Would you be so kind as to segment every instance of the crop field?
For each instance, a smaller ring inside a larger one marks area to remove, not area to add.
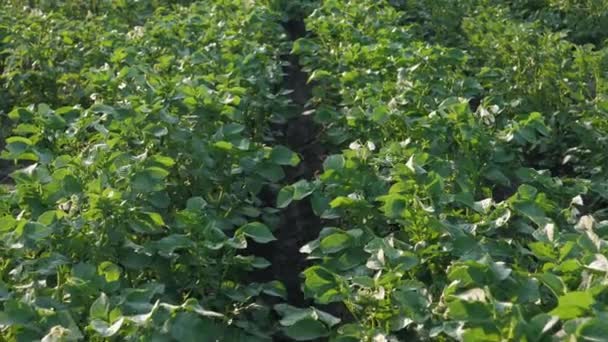
[[[608,0],[0,0],[0,342],[110,341],[229,342],[311,341],[348,342],[453,341],[608,342]]]

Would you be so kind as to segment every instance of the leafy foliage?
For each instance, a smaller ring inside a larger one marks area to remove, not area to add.
[[[326,159],[324,172],[313,182],[312,205],[329,226],[302,249],[316,263],[305,271],[304,293],[320,304],[343,302],[356,320],[335,330],[334,340],[421,339],[454,339],[468,341],[488,341],[586,338],[580,328],[603,314],[603,234],[606,198],[594,189],[606,179],[603,153],[606,130],[605,92],[606,78],[601,71],[607,52],[573,44],[561,33],[547,31],[541,23],[522,21],[517,7],[490,1],[464,1],[456,6],[462,17],[444,15],[441,6],[424,2],[326,1],[305,20],[312,35],[295,42],[294,48],[312,77],[316,121],[324,126],[325,140],[343,151]],[[585,149],[590,159],[572,156]]]
[[[105,338],[198,340],[203,333],[209,341],[226,336],[244,340],[269,340],[273,330],[269,310],[258,297],[286,297],[281,283],[248,283],[245,272],[270,266],[267,260],[242,252],[252,240],[261,244],[273,241],[277,219],[276,210],[265,206],[258,196],[262,188],[283,178],[283,165],[296,165],[300,159],[285,147],[269,148],[268,120],[280,120],[288,100],[281,92],[282,73],[279,56],[283,53],[284,33],[275,14],[263,6],[229,1],[197,3],[187,7],[157,8],[140,27],[109,13],[74,22],[65,13],[13,8],[2,10],[16,22],[3,40],[7,56],[2,80],[11,109],[7,116],[15,122],[14,135],[7,138],[3,158],[27,162],[27,167],[13,172],[14,188],[3,194],[1,268],[3,288],[1,322],[4,339],[27,340],[87,339],[96,341]]]

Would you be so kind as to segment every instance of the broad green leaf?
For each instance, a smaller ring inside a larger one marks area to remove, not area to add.
[[[608,334],[608,326],[604,319],[594,318],[580,325],[577,330],[576,335],[581,338],[585,341],[606,341]]]
[[[558,306],[549,313],[556,316],[557,316],[561,319],[566,320],[583,316],[591,310],[591,306],[596,302],[591,294],[591,293],[583,291],[573,291],[563,295],[558,298]]]
[[[48,238],[54,232],[51,228],[45,225],[41,224],[37,222],[30,222],[24,225],[23,234],[25,237],[34,241],[39,241]]]
[[[276,204],[277,208],[286,208],[292,202],[294,198],[294,194],[295,190],[293,186],[289,185],[284,187],[282,187],[277,196],[277,202]]]
[[[262,269],[269,267],[271,264],[267,259],[260,257],[254,257],[251,262],[251,266],[255,268]]]
[[[92,112],[106,114],[114,116],[117,114],[116,109],[108,105],[98,104],[96,104],[92,106],[91,105],[90,109]]]
[[[418,323],[423,323],[429,315],[428,308],[430,304],[428,298],[423,295],[420,291],[403,288],[394,292],[393,297],[394,301],[399,304],[402,309],[407,315],[407,317]]]
[[[188,199],[186,203],[186,208],[189,210],[197,211],[202,209],[208,204],[206,200],[203,198],[199,196],[195,196]]]
[[[149,167],[135,174],[132,180],[132,185],[134,190],[136,191],[145,193],[163,190],[165,186],[164,180],[169,174],[168,170],[158,167]]]
[[[127,222],[129,226],[134,232],[142,234],[158,234],[162,232],[161,227],[156,223],[155,223],[153,219],[146,215],[141,218],[134,218],[128,221]]]
[[[339,196],[332,200],[329,204],[331,208],[338,208],[349,207],[355,205],[357,202],[357,200],[346,196]]]
[[[287,290],[283,283],[280,282],[275,280],[267,283],[263,285],[263,289],[262,292],[268,295],[279,297],[285,299],[287,299],[287,294],[288,296]]]
[[[100,296],[95,300],[91,306],[89,311],[89,315],[92,319],[107,320],[109,311],[109,300],[105,293],[102,292]]]
[[[318,192],[313,192],[310,199],[313,211],[314,211],[315,215],[319,216],[320,217],[324,216],[324,214],[330,207],[329,205],[330,201],[329,199],[325,197],[317,191]]]
[[[193,313],[178,313],[171,325],[170,332],[172,337],[177,341],[190,342],[209,342],[216,341],[222,337],[222,331],[212,320],[201,318]]]
[[[326,326],[322,323],[316,320],[310,319],[304,319],[306,320],[301,320],[294,324],[283,328],[285,335],[292,339],[296,341],[308,341],[315,340],[327,336],[329,332]]]
[[[285,146],[278,145],[272,148],[270,155],[270,160],[276,164],[281,165],[295,166],[299,164],[300,159],[297,154],[293,152]]]
[[[6,143],[6,149],[11,153],[10,158],[14,158],[19,157],[23,153],[29,150],[30,146],[34,144],[30,139],[23,137],[18,136],[8,137],[5,141]]]
[[[465,329],[463,336],[463,341],[476,341],[493,342],[491,341],[499,342],[503,341],[503,340],[498,329],[494,327],[475,327],[477,328]]]
[[[600,254],[596,254],[594,260],[586,267],[589,269],[605,273],[608,273],[608,260],[604,255]]]
[[[257,222],[253,222],[245,225],[241,227],[237,230],[237,234],[242,234],[252,239],[256,242],[261,243],[267,243],[276,240],[276,239],[270,230],[267,226],[261,223]]]
[[[213,145],[219,149],[226,151],[230,151],[233,149],[233,145],[231,142],[225,141],[219,141],[215,143]]]
[[[5,326],[20,325],[26,325],[36,318],[36,314],[32,308],[27,304],[23,302],[14,299],[10,299],[4,303],[4,310],[0,312],[0,324]]]
[[[283,318],[278,322],[283,326],[291,326],[303,320],[310,319],[315,319],[314,312],[312,308],[306,308],[304,309],[295,307],[288,304],[278,304],[273,307],[281,316]]]
[[[163,226],[166,224],[165,223],[162,217],[159,213],[153,212],[144,212],[143,214],[148,217],[150,221],[157,226]]]
[[[155,244],[160,254],[164,256],[169,257],[173,255],[176,250],[181,249],[189,248],[194,244],[188,236],[180,234],[172,234],[159,240]]]
[[[552,248],[550,244],[542,242],[533,242],[528,245],[533,254],[537,257],[542,260],[553,261],[557,259],[557,255],[556,251]]]
[[[397,194],[391,194],[387,195],[381,196],[376,199],[384,203],[382,209],[386,216],[392,218],[396,218],[401,216],[407,207],[408,199],[404,196]]]
[[[490,321],[492,318],[492,313],[489,308],[488,305],[482,302],[474,301],[476,302],[471,302],[460,300],[454,300],[448,304],[448,310],[447,314],[451,319],[470,322],[475,323],[480,323]]]
[[[111,262],[105,261],[100,264],[98,268],[98,273],[104,277],[107,282],[112,282],[117,281],[119,280],[121,275],[121,271],[120,267],[115,264]]]
[[[339,170],[343,169],[345,164],[345,160],[343,155],[332,155],[327,157],[323,163],[323,167],[325,171],[332,170]]]
[[[29,110],[25,108],[19,107],[17,107],[8,113],[8,117],[12,120],[16,120],[27,121],[31,119],[33,115],[33,113]]]
[[[223,314],[216,312],[204,309],[198,302],[197,300],[193,298],[188,298],[182,305],[182,307],[186,308],[204,317],[215,318],[220,318],[220,319],[225,317]]]
[[[341,290],[340,278],[334,274],[320,266],[312,266],[303,272],[305,278],[304,285],[304,293],[309,297],[314,298],[319,304],[325,304],[341,300],[344,295]]]
[[[293,199],[296,200],[301,200],[305,198],[311,194],[314,190],[314,185],[311,183],[305,180],[301,180],[291,185],[293,188]]]
[[[530,320],[529,325],[530,329],[529,334],[532,338],[537,338],[543,334],[547,333],[549,331],[559,322],[559,317],[553,316],[543,313],[535,316]]]
[[[281,166],[274,164],[266,162],[267,163],[261,163],[257,165],[256,173],[258,174],[267,180],[271,182],[277,182],[284,178],[285,174]]]
[[[121,328],[124,321],[124,318],[121,317],[112,324],[111,325],[104,321],[99,319],[95,319],[91,321],[91,326],[97,333],[103,337],[110,337],[115,335]]]
[[[236,135],[244,131],[246,127],[243,125],[235,123],[228,123],[230,124],[223,125],[222,128],[222,133],[226,136]]]
[[[165,136],[168,134],[168,128],[164,126],[159,124],[155,124],[153,125],[148,125],[148,126],[144,128],[144,131],[158,138]]]
[[[321,239],[320,244],[321,250],[325,253],[329,254],[338,252],[345,249],[349,247],[352,237],[347,234],[343,233],[335,233]]]
[[[17,223],[17,219],[16,221],[12,216],[5,215],[7,216],[4,216],[0,217],[0,233],[6,232],[10,231],[14,229]]]
[[[169,168],[175,165],[175,160],[167,156],[159,155],[158,154],[156,155],[151,156],[149,160],[162,166],[162,167],[166,167]]]

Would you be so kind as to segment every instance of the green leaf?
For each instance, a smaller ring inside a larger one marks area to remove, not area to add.
[[[37,222],[42,224],[48,226],[52,224],[56,221],[58,211],[54,210],[50,210],[43,213],[38,217]]]
[[[159,254],[163,256],[168,257],[172,256],[176,250],[180,249],[184,249],[193,246],[193,241],[188,238],[188,236],[180,234],[172,234],[159,240],[155,244],[158,250]]]
[[[314,185],[306,180],[300,180],[292,185],[293,189],[294,189],[293,194],[293,199],[296,200],[301,200],[305,198],[311,194],[314,190]]]
[[[300,159],[297,154],[292,151],[286,147],[281,145],[276,145],[272,150],[270,154],[270,160],[274,163],[279,165],[283,165],[294,166],[299,165]]]
[[[528,335],[532,338],[536,339],[546,333],[554,327],[559,321],[559,317],[549,315],[545,313],[536,315],[532,318],[528,324],[529,329],[528,330]]]
[[[4,311],[0,311],[0,325],[8,326],[15,325],[26,325],[33,320],[36,316],[36,314],[30,306],[23,302],[13,299],[4,302]]]
[[[318,192],[313,192],[313,193],[310,200],[313,211],[317,216],[322,217],[323,217],[328,209],[330,209],[329,202],[330,204],[330,200]]]
[[[186,203],[186,207],[188,210],[197,211],[203,209],[208,204],[203,197],[197,196],[196,197],[192,197],[188,199]]]
[[[528,245],[530,249],[534,254],[537,257],[542,260],[551,261],[555,261],[557,258],[557,252],[553,250],[552,246],[550,244],[542,242],[533,242]]]
[[[417,289],[401,288],[394,292],[393,295],[394,300],[399,304],[402,309],[407,315],[407,317],[419,323],[423,323],[429,315],[428,308],[430,304],[428,299]]]
[[[110,337],[116,334],[121,328],[124,321],[124,317],[121,317],[112,324],[109,324],[105,321],[97,319],[92,320],[90,325],[97,333],[103,337]]]
[[[325,171],[332,170],[340,170],[344,168],[345,164],[345,160],[343,155],[332,155],[327,157],[323,163],[323,167]]]
[[[558,306],[549,313],[556,316],[557,316],[561,319],[566,320],[584,316],[586,314],[591,310],[591,306],[596,302],[591,294],[592,293],[581,291],[573,291],[563,295],[558,298]]]
[[[316,81],[321,79],[331,77],[332,75],[332,73],[328,71],[324,70],[316,69],[318,70],[314,70],[310,75],[307,81],[307,83],[311,83],[312,81]]]
[[[0,217],[0,233],[2,233],[7,232],[12,230],[16,227],[17,221],[11,216],[5,215],[7,216],[4,216]]]
[[[157,154],[150,157],[149,160],[160,165],[160,166],[169,168],[175,165],[175,161],[171,158],[166,156],[160,155]]]
[[[185,342],[214,342],[222,339],[223,331],[214,322],[208,319],[203,319],[191,312],[183,312],[177,314],[171,325],[170,331],[171,335],[176,341]]]
[[[259,163],[257,167],[256,173],[263,177],[271,182],[277,182],[284,178],[285,174],[281,166],[275,164],[269,163]]]
[[[608,325],[604,319],[594,318],[585,322],[578,327],[576,334],[579,337],[584,341],[606,341],[608,334]]]
[[[158,234],[162,232],[161,226],[156,223],[153,218],[148,217],[147,215],[144,215],[140,218],[134,218],[127,221],[130,228],[134,231],[141,234]]]
[[[349,247],[352,239],[350,235],[343,233],[335,233],[323,238],[320,243],[321,250],[325,253],[329,254],[338,252],[343,250]]]
[[[99,298],[96,299],[91,306],[89,312],[89,316],[93,319],[107,320],[109,311],[109,300],[105,293],[102,292]]]
[[[406,210],[408,201],[406,197],[398,194],[391,194],[387,195],[381,196],[376,199],[384,203],[382,207],[382,211],[384,212],[387,217],[394,218],[400,217],[404,212]]]
[[[15,158],[25,152],[29,150],[30,146],[34,144],[30,139],[23,137],[18,136],[8,137],[5,141],[6,143],[6,148],[11,154],[9,158]]]
[[[183,308],[186,308],[198,314],[203,317],[214,318],[219,318],[221,319],[225,317],[223,314],[205,309],[199,304],[197,300],[193,298],[188,298],[182,305]]]
[[[218,148],[219,149],[226,151],[229,151],[233,149],[233,145],[231,142],[225,141],[219,141],[214,143],[214,146]]]
[[[267,243],[276,240],[276,239],[270,230],[267,226],[261,223],[257,222],[253,222],[245,225],[241,227],[237,230],[237,234],[242,234],[253,239],[255,242],[262,243]]]
[[[227,136],[237,135],[245,130],[245,126],[240,124],[234,123],[230,123],[222,126],[221,130],[224,135]]]
[[[563,295],[566,291],[566,285],[563,280],[559,277],[552,273],[544,273],[536,275],[536,276],[541,282],[551,290],[556,297]]]
[[[254,257],[251,263],[251,266],[255,268],[262,269],[269,267],[272,264],[267,259],[260,257]]]
[[[345,196],[338,196],[329,203],[330,207],[333,208],[341,208],[354,206],[358,201],[359,200],[355,199]]]
[[[499,342],[503,341],[498,330],[493,326],[489,327],[478,327],[467,329],[464,332],[462,340],[465,341],[472,341],[495,342]]]
[[[117,112],[116,112],[115,108],[112,107],[107,105],[100,104],[96,104],[92,106],[91,105],[90,109],[92,112],[106,114],[114,116],[116,116]]]
[[[318,319],[318,320],[322,322],[329,327],[333,327],[341,322],[341,319],[330,314],[326,312],[320,310],[316,308],[312,308],[314,312],[314,314]]]
[[[25,237],[34,241],[39,241],[47,238],[54,232],[51,228],[47,226],[37,222],[29,222],[24,226],[23,230],[23,234]]]
[[[543,226],[548,223],[550,223],[549,218],[545,214],[541,207],[536,204],[535,202],[531,201],[520,201],[513,204],[513,208],[530,219],[532,221],[538,225]]]
[[[306,320],[301,320],[294,324],[283,328],[283,331],[287,337],[297,341],[309,341],[318,339],[322,337],[328,336],[329,332],[326,326],[322,323],[316,320],[310,319],[304,319]]]
[[[127,317],[129,321],[133,323],[138,326],[146,325],[158,310],[160,301],[158,299],[153,306],[145,313],[143,313],[132,316]],[[151,296],[155,294],[155,292],[162,292],[163,288],[160,288],[160,291],[150,291],[150,295],[146,297],[147,293],[143,290],[140,294],[143,298],[135,298],[136,301],[144,301],[144,303],[137,303],[137,305],[143,305],[147,311],[149,304],[149,300]]]
[[[157,226],[165,226],[165,223],[162,217],[159,213],[153,212],[144,212],[143,214],[147,216],[151,222]]]
[[[306,308],[304,309],[295,307],[291,305],[282,303],[274,306],[274,308],[283,318],[278,322],[283,326],[291,326],[302,320],[309,319],[314,319],[313,312],[312,308]]]
[[[289,185],[284,187],[279,191],[279,192],[277,196],[277,202],[276,204],[277,208],[286,208],[292,202],[294,198],[294,194],[295,190],[293,186]]]
[[[8,117],[12,120],[14,120],[29,121],[32,117],[33,113],[29,110],[25,108],[19,107],[17,107],[8,113]]]
[[[312,266],[303,272],[305,278],[304,287],[304,292],[306,296],[314,298],[319,304],[326,304],[331,302],[340,301],[343,297],[343,293],[341,292],[340,279],[339,277],[328,270],[320,266]]]
[[[112,282],[117,281],[120,279],[121,271],[120,267],[115,264],[111,262],[105,261],[100,264],[98,268],[98,273],[104,277],[107,282]]]
[[[604,255],[600,254],[596,254],[594,260],[586,267],[589,269],[604,273],[608,273],[608,260]]]
[[[268,295],[278,297],[285,299],[287,299],[287,294],[288,296],[287,290],[284,284],[279,281],[275,280],[264,284],[262,292]]]
[[[169,175],[168,171],[162,168],[158,167],[149,167],[135,174],[132,181],[132,186],[135,191],[145,193],[163,190],[165,186],[164,179]]]
[[[165,136],[168,134],[168,130],[165,126],[158,124],[153,124],[155,125],[150,125],[145,128],[144,127],[144,131],[158,138]]]
[[[479,323],[486,322],[491,320],[493,315],[488,306],[488,305],[482,302],[470,302],[462,300],[454,300],[448,304],[448,312],[447,314],[451,319],[475,323]]]

